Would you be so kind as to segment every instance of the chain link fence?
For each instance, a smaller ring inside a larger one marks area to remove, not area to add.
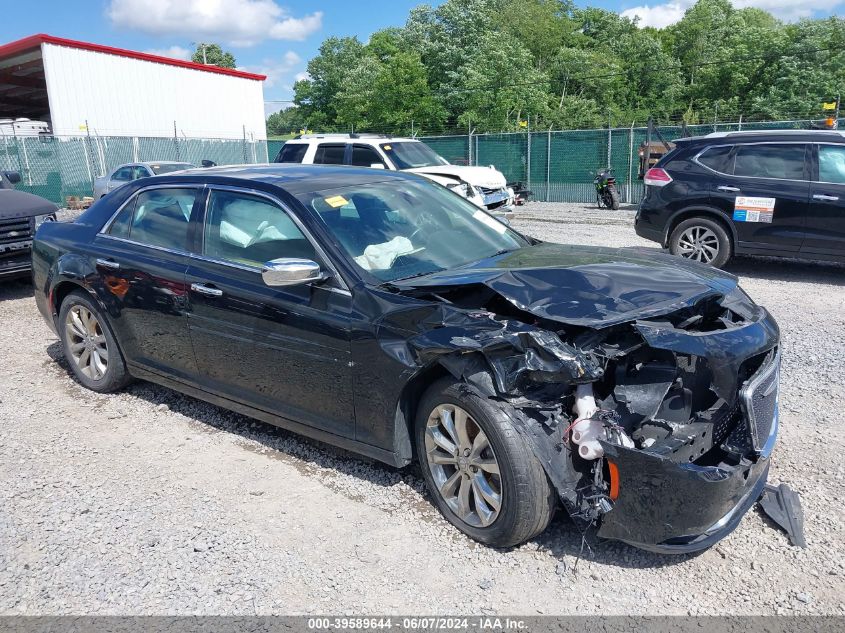
[[[646,127],[623,128],[418,137],[449,162],[458,165],[493,165],[503,172],[509,182],[522,182],[533,191],[535,200],[551,202],[592,202],[595,198],[593,175],[597,169],[613,167],[623,203],[638,203],[644,188],[639,177],[639,150],[649,134]],[[203,159],[220,164],[262,163],[274,159],[284,142],[202,138],[104,136],[0,136],[0,170],[21,172],[22,180],[16,188],[38,194],[63,206],[69,196],[81,197],[92,195],[94,178],[108,174],[120,164],[143,161],[182,161],[200,165]],[[754,123],[723,123],[689,126],[657,126],[653,128],[652,143],[658,140],[657,132],[667,141],[686,135],[699,135],[717,131],[809,128],[813,122],[807,120]]]
[[[596,197],[593,179],[596,171],[609,166],[613,168],[623,203],[638,203],[643,193],[643,186],[639,176],[640,164],[639,149],[648,137],[648,127],[623,128],[483,134],[417,137],[454,165],[493,165],[503,173],[509,182],[522,182],[532,191],[534,200],[550,202],[594,202]],[[743,123],[722,123],[686,126],[654,126],[651,137],[652,147],[658,141],[658,132],[667,141],[684,136],[696,136],[715,132],[773,129],[802,129],[811,127],[813,120],[793,120],[789,121]],[[272,161],[285,141],[268,141],[268,153]]]
[[[211,160],[218,164],[264,163],[268,161],[266,141],[256,141],[231,139],[159,137],[93,136],[68,137],[58,136],[6,136],[0,136],[0,170],[20,172],[22,181],[15,188],[42,196],[62,206],[70,196],[92,196],[94,178],[108,174],[120,164],[147,161],[183,161],[199,166],[203,160]]]

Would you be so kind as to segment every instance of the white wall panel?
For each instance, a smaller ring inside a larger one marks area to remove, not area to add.
[[[266,136],[263,102],[263,85],[261,81],[45,43],[42,47],[54,135],[83,135],[86,119],[92,133],[103,135],[140,136],[173,136],[174,120],[179,136],[241,139],[245,126],[248,139],[265,140]]]

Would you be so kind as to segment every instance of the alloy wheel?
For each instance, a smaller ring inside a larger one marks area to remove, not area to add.
[[[73,361],[84,375],[93,380],[101,380],[107,371],[109,354],[107,342],[101,325],[92,311],[83,305],[75,305],[67,313],[65,328],[67,340],[71,356]]]
[[[702,226],[691,226],[680,235],[678,243],[678,254],[683,257],[704,263],[710,263],[718,257],[719,253],[719,241],[717,236],[713,231],[706,227]]]
[[[474,419],[462,408],[452,404],[443,404],[434,408],[428,418],[425,434],[426,461],[440,495],[452,511],[464,522],[474,527],[487,527],[496,520],[502,508],[502,483],[499,465],[488,438]]]

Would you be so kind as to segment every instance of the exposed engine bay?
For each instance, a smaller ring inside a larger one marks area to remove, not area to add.
[[[769,448],[764,446],[776,423],[778,340],[776,324],[736,286],[729,293],[705,292],[681,305],[629,319],[606,310],[601,319],[557,319],[555,306],[544,300],[541,307],[520,305],[515,292],[501,291],[496,284],[514,280],[497,278],[475,285],[414,287],[409,293],[442,303],[442,310],[430,317],[441,321],[409,340],[421,365],[437,362],[479,394],[507,405],[534,447],[570,516],[581,526],[600,525],[599,535],[665,550],[672,547],[694,549],[711,524],[716,524],[751,493],[744,484],[751,476],[765,478]],[[747,394],[749,384],[763,376],[766,381],[766,395]],[[688,527],[667,515],[689,513]],[[661,517],[664,507],[673,511]]]

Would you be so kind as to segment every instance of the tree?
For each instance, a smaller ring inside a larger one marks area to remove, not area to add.
[[[219,44],[213,43],[199,42],[192,56],[192,62],[211,65],[227,68],[236,68],[236,60],[234,56],[231,52],[223,50]]]
[[[292,106],[272,114],[268,117],[266,122],[267,132],[268,136],[282,136],[298,134],[302,130],[306,128],[306,124],[304,115],[300,108]]]

